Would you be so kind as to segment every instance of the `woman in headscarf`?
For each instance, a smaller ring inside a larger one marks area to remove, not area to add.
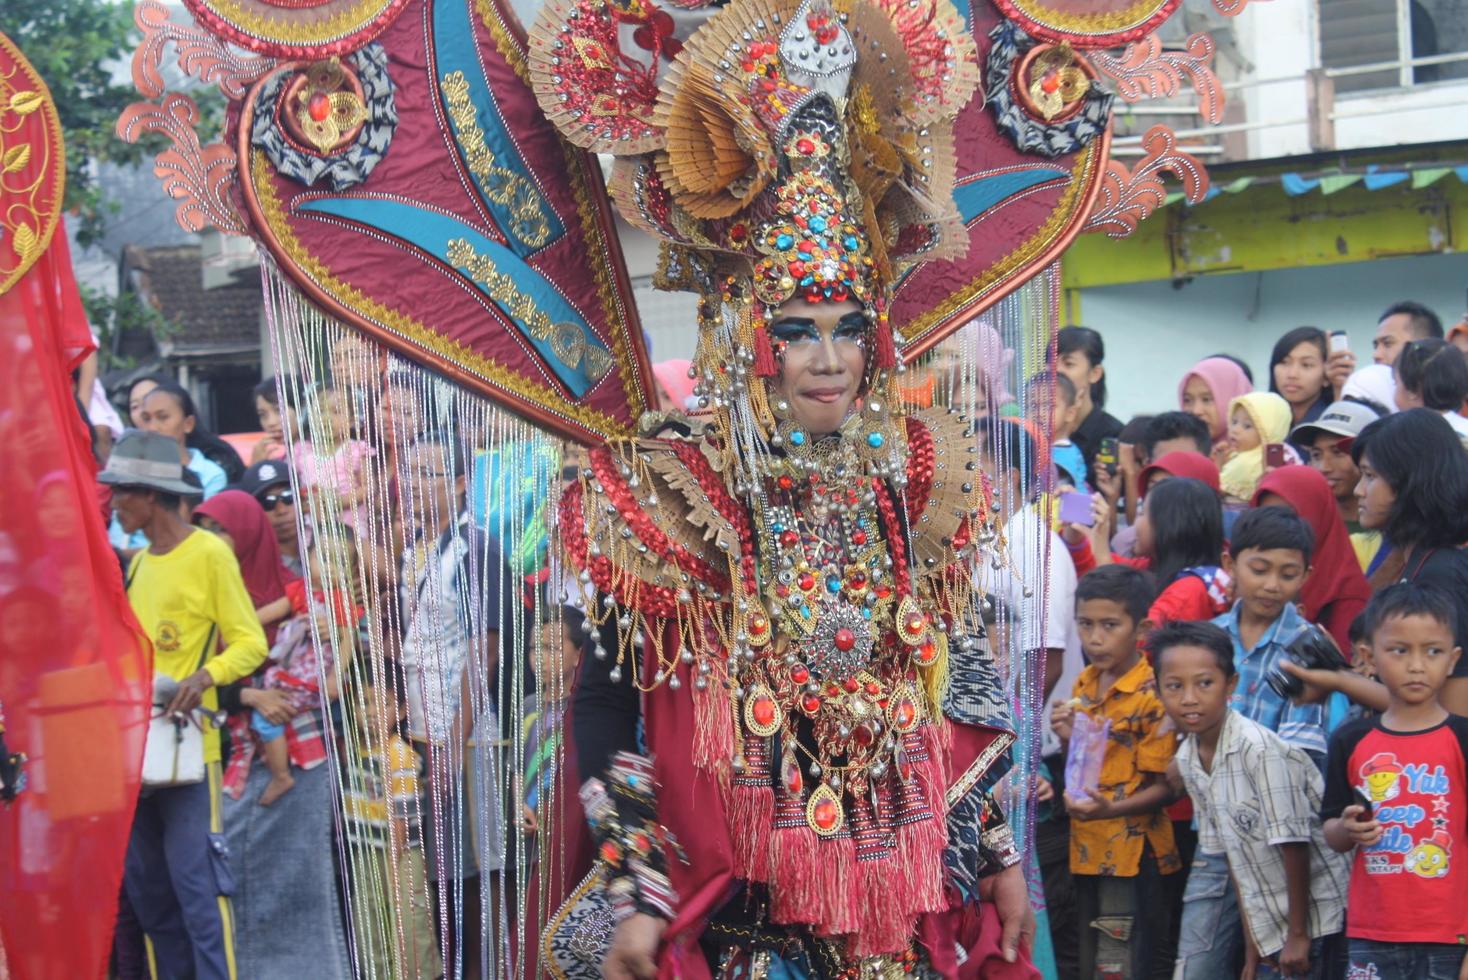
[[[1233,399],[1253,391],[1253,385],[1240,366],[1232,360],[1221,356],[1213,356],[1200,361],[1191,368],[1179,384],[1179,405],[1181,410],[1202,419],[1208,426],[1216,449],[1227,442],[1228,431],[1228,407]]]
[[[1313,530],[1315,542],[1310,564],[1312,568],[1299,595],[1305,617],[1329,631],[1343,651],[1351,651],[1348,635],[1350,624],[1365,607],[1372,594],[1370,586],[1360,568],[1329,484],[1317,470],[1304,465],[1290,465],[1263,475],[1252,499],[1252,506],[1284,506],[1296,512]]]
[[[273,530],[261,505],[253,496],[239,490],[225,490],[203,502],[194,510],[193,519],[195,524],[222,537],[235,552],[247,590],[266,630],[267,640],[273,644],[278,623],[289,615],[290,606],[286,598],[286,585],[298,577],[284,565]]]

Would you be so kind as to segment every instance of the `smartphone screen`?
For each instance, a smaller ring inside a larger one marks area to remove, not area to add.
[[[1100,440],[1094,462],[1097,467],[1106,467],[1109,471],[1115,473],[1119,460],[1119,440],[1114,437],[1107,437]]]
[[[1271,443],[1266,446],[1265,457],[1266,466],[1272,468],[1284,467],[1287,463],[1285,449],[1283,443]]]
[[[1350,349],[1349,342],[1349,338],[1346,331],[1332,331],[1329,338],[1330,351],[1333,353],[1339,351],[1345,351]]]
[[[1092,497],[1088,494],[1077,492],[1068,492],[1061,495],[1059,513],[1060,520],[1065,523],[1092,526],[1094,522],[1092,507]]]

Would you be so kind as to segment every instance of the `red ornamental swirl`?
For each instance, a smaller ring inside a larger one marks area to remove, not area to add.
[[[1185,51],[1164,51],[1161,41],[1155,34],[1127,47],[1119,57],[1103,52],[1092,52],[1089,60],[1098,72],[1112,79],[1117,93],[1126,102],[1133,103],[1146,99],[1168,98],[1178,95],[1186,78],[1199,96],[1198,112],[1209,124],[1216,125],[1222,121],[1226,101],[1223,86],[1211,67],[1217,46],[1209,35],[1200,33],[1188,37]]]
[[[1161,177],[1163,172],[1171,172],[1182,181],[1185,199],[1190,203],[1200,203],[1207,194],[1209,183],[1207,172],[1196,158],[1178,149],[1175,134],[1169,127],[1160,125],[1152,128],[1143,138],[1144,158],[1131,170],[1116,160],[1110,160],[1095,207],[1083,231],[1105,231],[1109,237],[1124,238],[1134,232],[1138,224],[1166,203],[1167,191]]]
[[[199,121],[199,109],[193,98],[170,92],[160,104],[141,102],[129,106],[119,118],[116,129],[118,136],[126,142],[136,142],[144,132],[160,132],[168,136],[174,147],[159,154],[155,163],[155,174],[161,178],[166,193],[180,201],[175,212],[179,224],[188,231],[197,232],[211,225],[226,233],[245,234],[245,224],[230,200],[230,190],[236,181],[236,156],[232,149],[219,143],[201,146],[195,127]]]

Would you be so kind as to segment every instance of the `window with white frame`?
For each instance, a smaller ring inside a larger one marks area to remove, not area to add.
[[[1404,87],[1468,78],[1468,0],[1318,0],[1322,65],[1334,79],[1337,94]]]

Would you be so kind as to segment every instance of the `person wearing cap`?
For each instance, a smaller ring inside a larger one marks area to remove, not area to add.
[[[230,547],[214,535],[191,527],[181,516],[181,500],[200,491],[186,480],[175,440],[156,433],[128,429],[119,440],[98,481],[113,488],[113,509],[125,534],[145,533],[148,544],[130,560],[125,583],[130,604],[153,644],[155,672],[173,679],[178,687],[164,711],[192,716],[196,708],[217,711],[217,688],[249,676],[267,657],[266,639]],[[218,731],[204,721],[202,746],[207,778],[197,783],[145,788],[139,798],[126,857],[124,881],[130,903],[151,942],[157,975],[166,977],[231,978],[235,977],[231,912],[227,895],[232,889],[220,812],[220,743]]]
[[[1309,466],[1320,472],[1328,483],[1362,569],[1369,573],[1391,549],[1383,550],[1381,532],[1363,529],[1359,522],[1359,506],[1355,493],[1361,474],[1351,455],[1353,441],[1367,425],[1381,417],[1375,409],[1353,398],[1332,403],[1317,419],[1298,426],[1291,432],[1291,441],[1309,448]]]
[[[238,488],[254,497],[264,509],[280,550],[282,560],[286,567],[298,575],[303,575],[295,499],[291,484],[291,471],[287,461],[272,459],[258,462],[247,469]]]

